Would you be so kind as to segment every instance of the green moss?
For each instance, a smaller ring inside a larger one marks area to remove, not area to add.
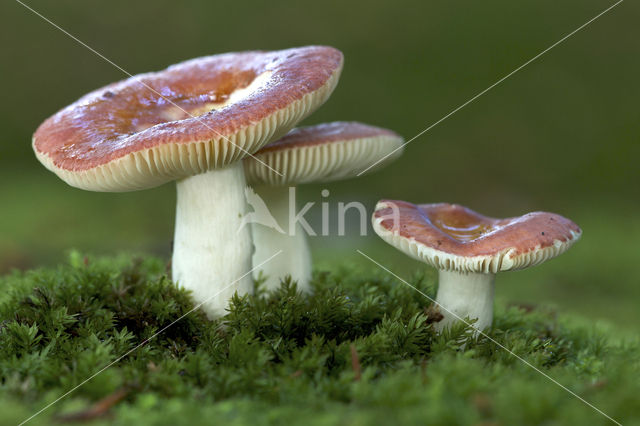
[[[470,340],[471,330],[462,325],[441,336],[433,333],[423,296],[381,272],[364,275],[346,266],[332,273],[316,273],[312,297],[297,293],[295,284],[285,280],[279,290],[266,294],[257,283],[256,296],[236,297],[224,321],[208,322],[202,313],[194,311],[154,338],[149,339],[193,308],[189,295],[175,287],[165,275],[166,264],[155,258],[88,258],[72,252],[69,263],[52,269],[16,272],[0,279],[0,424],[18,423],[124,354],[132,352],[34,419],[33,424],[46,423],[67,413],[80,412],[103,398],[125,388],[128,395],[97,422],[129,424],[185,424],[218,422],[222,424],[379,424],[383,422],[469,424],[494,421],[503,424],[575,423],[606,424],[607,419],[487,339]],[[498,306],[491,337],[625,425],[640,418],[639,344],[609,338],[611,330],[598,329],[583,319],[557,317],[543,308],[530,311]],[[418,275],[411,282],[427,294],[433,294],[433,283]]]

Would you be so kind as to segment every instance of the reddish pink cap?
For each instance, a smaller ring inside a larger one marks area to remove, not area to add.
[[[400,156],[403,150],[403,138],[391,130],[355,122],[333,122],[318,125],[293,129],[281,139],[266,145],[253,156],[245,159],[245,171],[248,183],[254,185],[281,185],[331,181],[355,177],[361,172],[377,169],[386,165]]]
[[[343,62],[342,54],[332,47],[313,46],[270,52],[249,52],[231,53],[193,59],[170,67],[162,71],[138,75],[91,92],[46,120],[33,135],[33,147],[39,160],[69,184],[85,189],[100,191],[126,191],[146,188],[228,165],[256,151],[270,140],[280,137],[325,101],[337,83]]]
[[[477,272],[492,273],[515,269],[521,269],[541,263],[566,251],[581,235],[581,229],[572,221],[554,213],[535,212],[512,218],[498,219],[487,217],[460,205],[443,203],[415,205],[404,201],[382,200],[377,204],[373,217],[373,226],[377,234],[390,244],[409,255],[437,268],[462,272]]]

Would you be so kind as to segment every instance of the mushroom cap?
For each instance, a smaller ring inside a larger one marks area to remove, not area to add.
[[[282,185],[332,181],[353,177],[374,164],[371,170],[379,168],[394,160],[402,154],[403,138],[393,131],[356,122],[333,122],[312,126],[296,128],[277,141],[269,143],[256,153],[254,158],[245,158],[245,172],[248,183],[254,185]]]
[[[521,269],[541,263],[566,251],[581,235],[581,230],[575,223],[557,214],[544,212],[533,212],[518,217],[499,219],[484,216],[463,206],[444,203],[415,205],[404,201],[383,200],[378,202],[373,217],[373,229],[383,240],[410,256],[442,270],[462,272],[493,273],[501,271]],[[398,220],[394,227],[394,215]]]
[[[342,68],[343,57],[340,51],[326,46],[311,46],[271,52],[254,51],[223,54],[192,59],[169,67],[162,71],[138,75],[91,92],[46,120],[33,135],[33,147],[37,157],[46,167],[72,186],[95,191],[128,191],[153,187],[169,181],[224,167],[256,151],[269,141],[283,135],[327,99],[336,85]]]

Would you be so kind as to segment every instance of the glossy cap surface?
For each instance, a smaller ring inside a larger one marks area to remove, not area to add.
[[[33,135],[33,147],[39,160],[69,184],[84,189],[98,191],[126,191],[147,188],[231,164],[256,151],[270,140],[280,137],[325,101],[337,83],[343,62],[342,54],[332,47],[313,46],[272,52],[238,52],[198,58],[174,65],[162,71],[138,75],[91,92],[46,120]]]
[[[487,217],[463,206],[445,203],[417,205],[402,201],[382,200],[377,205],[373,217],[373,226],[376,233],[388,243],[409,255],[439,269],[463,272],[475,272],[494,273],[508,270],[521,269],[541,263],[566,251],[581,236],[581,229],[572,221],[554,213],[534,212],[517,217],[501,219]]]

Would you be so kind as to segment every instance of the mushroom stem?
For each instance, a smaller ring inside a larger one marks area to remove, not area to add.
[[[280,255],[253,272],[256,279],[261,273],[267,278],[263,285],[268,291],[279,287],[281,279],[288,275],[297,282],[298,290],[305,292],[311,292],[310,283],[312,267],[311,256],[305,232],[300,223],[290,225],[290,217],[296,216],[295,197],[290,197],[290,188],[285,186],[276,187],[266,186],[255,188],[256,192],[265,203],[271,216],[277,223],[281,229],[275,229],[269,221],[268,215],[260,215],[261,222],[253,221],[252,226],[252,232],[255,249],[252,260],[253,265],[258,265],[273,256],[276,251],[281,250]]]
[[[244,194],[245,180],[242,162],[240,161],[227,167],[186,178],[177,182],[177,205],[172,267],[173,280],[183,287],[192,291],[192,295],[211,319],[224,315],[230,299],[236,291],[241,295],[248,293],[252,290],[251,263],[252,244],[249,226],[243,226],[242,220],[246,209],[246,202]]]
[[[493,316],[493,306],[495,273],[465,273],[441,270],[439,274],[439,281],[436,302],[440,307],[440,312],[444,318],[436,324],[436,330],[439,332],[461,319],[477,319],[474,326],[480,330],[484,330],[491,325]]]

